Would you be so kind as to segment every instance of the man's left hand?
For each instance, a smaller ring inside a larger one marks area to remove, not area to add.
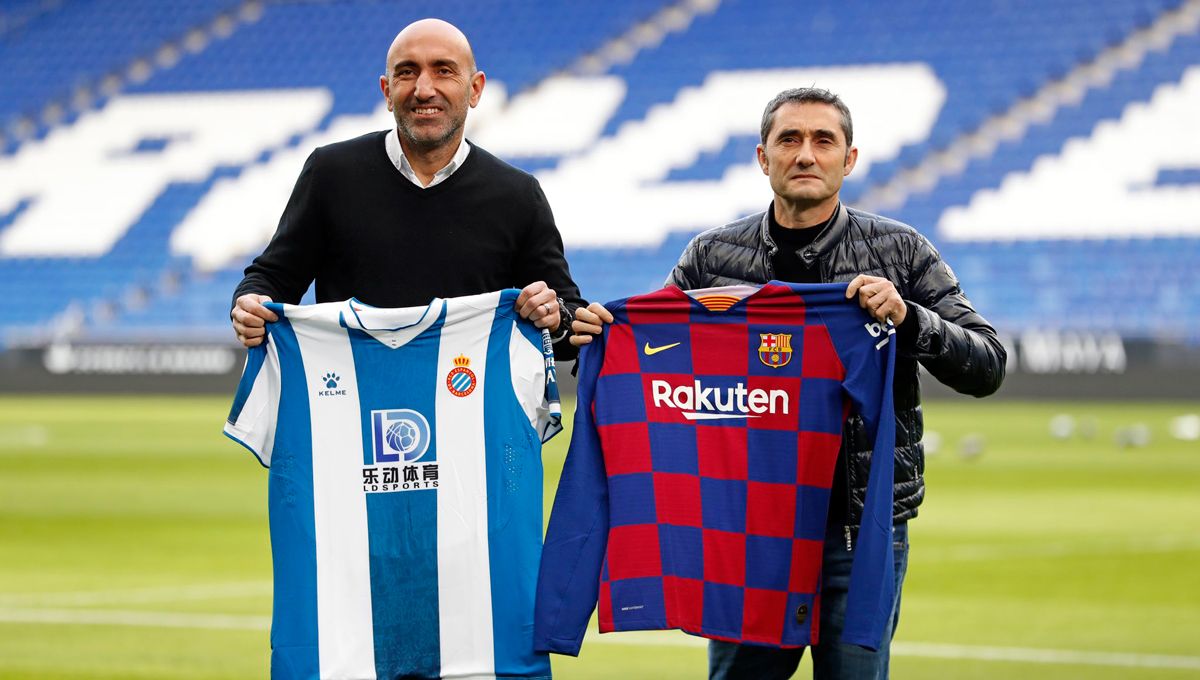
[[[848,284],[846,295],[848,299],[857,296],[860,306],[880,323],[885,323],[890,319],[894,326],[899,326],[907,317],[907,306],[892,282],[884,278],[867,275],[858,275]]]
[[[515,309],[521,317],[531,320],[536,327],[548,329],[552,333],[557,331],[561,321],[560,310],[556,293],[553,289],[549,288],[544,281],[537,281],[528,285],[522,289],[515,304]]]

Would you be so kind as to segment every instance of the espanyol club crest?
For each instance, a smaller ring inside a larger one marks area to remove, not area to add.
[[[761,343],[758,351],[758,355],[763,364],[773,368],[780,368],[788,364],[792,357],[791,339],[793,334],[773,333],[760,334]]]
[[[453,360],[455,367],[447,374],[446,385],[451,394],[457,397],[465,397],[472,393],[477,383],[476,375],[469,369],[470,359],[462,355],[460,355]]]

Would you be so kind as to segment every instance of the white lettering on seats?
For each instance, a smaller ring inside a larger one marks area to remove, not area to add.
[[[1160,85],[1147,103],[1132,103],[1126,106],[1119,120],[1100,122],[1087,138],[1068,139],[1056,155],[1039,157],[1028,171],[1005,175],[999,187],[975,192],[968,205],[948,208],[937,225],[942,235],[952,240],[1079,239],[1200,235],[1200,190],[1194,185],[1154,186],[1161,170],[1200,168],[1200,138],[1194,127],[1200,116],[1200,65],[1187,70],[1179,82]]]
[[[72,125],[55,129],[42,141],[26,144],[11,159],[0,159],[0,215],[11,211],[23,200],[31,203],[0,236],[0,256],[98,257],[108,252],[172,182],[204,182],[219,165],[242,165],[254,160],[260,153],[315,125],[330,107],[331,97],[324,89],[225,93],[133,95],[115,98],[100,110],[85,114]]]

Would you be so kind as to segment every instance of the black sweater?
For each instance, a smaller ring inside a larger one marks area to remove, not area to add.
[[[584,303],[569,273],[560,236],[547,201],[536,179],[474,145],[462,166],[444,182],[427,189],[419,188],[398,172],[385,151],[385,130],[316,149],[307,159],[273,237],[263,253],[248,266],[233,298],[248,293],[266,294],[278,302],[297,303],[315,278],[317,302],[339,301],[352,297],[378,307],[407,307],[427,304],[432,298],[472,295],[544,280],[572,309]]]

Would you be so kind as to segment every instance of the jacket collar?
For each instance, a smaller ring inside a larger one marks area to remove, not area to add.
[[[839,201],[832,220],[805,250],[805,255],[811,253],[811,257],[804,257],[807,263],[816,258],[824,256],[833,249],[836,244],[840,242],[846,231],[849,220],[848,210]],[[770,237],[769,232],[770,216],[773,206],[773,201],[766,212],[762,213],[759,226],[760,238],[766,245],[768,252],[773,255],[777,250],[777,246]]]

